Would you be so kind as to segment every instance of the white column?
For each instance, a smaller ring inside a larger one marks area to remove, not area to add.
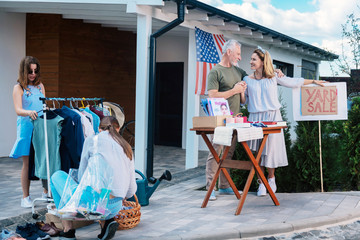
[[[147,126],[148,118],[148,96],[149,74],[149,41],[152,27],[151,16],[147,15],[143,15],[137,14],[137,40],[136,63],[136,88],[135,127],[135,168],[145,173],[146,169],[146,156],[147,136],[148,130]]]
[[[185,167],[186,169],[193,168],[198,166],[198,156],[199,138],[194,132],[189,130],[193,126],[192,121],[193,116],[199,116],[199,96],[195,95],[196,77],[196,54],[195,33],[195,29],[189,29],[189,37],[188,60],[188,73],[187,96],[187,111],[186,128],[187,132],[186,137],[186,162]]]
[[[15,142],[17,133],[17,116],[14,109],[12,94],[18,75],[20,61],[25,56],[26,52],[25,46],[26,44],[26,14],[22,13],[8,13],[0,10],[0,70],[1,74],[0,85],[0,95],[1,113],[0,124],[1,128],[0,141],[0,157],[8,157]]]

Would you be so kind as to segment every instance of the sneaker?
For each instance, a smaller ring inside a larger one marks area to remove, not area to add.
[[[28,223],[28,227],[35,233],[40,237],[40,239],[44,240],[46,239],[50,239],[50,235],[47,233],[46,233],[39,228],[36,224],[32,224]]]
[[[21,207],[26,208],[31,208],[32,206],[32,201],[30,197],[30,196],[25,197],[27,198],[22,198],[21,201]]]
[[[112,218],[111,219],[105,220],[105,222],[104,226],[101,231],[102,232],[98,235],[98,239],[101,240],[108,240],[113,238],[119,226],[119,223]]]
[[[42,198],[48,199],[46,198],[48,198],[48,194],[43,192],[42,193]]]
[[[215,201],[217,199],[215,194],[215,190],[213,190],[210,196],[209,200],[211,201]]]
[[[266,191],[267,193],[265,185],[262,183],[260,183],[258,188],[257,195],[258,196],[266,196]]]
[[[3,229],[0,235],[0,239],[14,239],[22,237],[18,234],[14,232],[6,230],[5,228],[4,231]]]
[[[50,239],[50,235],[40,230],[38,226],[36,224],[28,223],[25,225],[25,229],[26,229],[30,232],[35,233],[33,234],[38,236],[38,238],[36,239],[41,240]]]
[[[277,188],[275,180],[275,177],[271,178],[270,179],[269,177],[268,182],[271,188],[274,193],[276,192]]]
[[[41,222],[36,222],[37,227],[42,231],[53,237],[53,236],[57,236],[58,235],[60,231],[58,231],[51,226],[50,224],[46,223],[45,224],[42,220]]]
[[[219,189],[219,194],[222,195],[233,195],[235,194],[232,188],[230,186],[229,188],[221,189]],[[239,191],[240,194],[242,194],[242,191]]]
[[[75,233],[75,229],[71,229],[67,232],[61,231],[59,234],[59,239],[62,240],[76,240]]]
[[[24,225],[26,226],[17,226],[16,231],[16,232],[24,238],[28,240],[41,240],[41,237],[34,231],[33,227],[28,224]]]

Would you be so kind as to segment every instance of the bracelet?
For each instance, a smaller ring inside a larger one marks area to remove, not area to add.
[[[313,80],[313,82],[314,84],[316,80]]]

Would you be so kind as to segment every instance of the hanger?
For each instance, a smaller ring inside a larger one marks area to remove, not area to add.
[[[73,98],[75,104],[74,109],[78,110],[79,112],[80,110],[78,106],[79,101],[77,99]]]
[[[60,109],[61,107],[60,102],[56,99],[55,99],[59,106]]]
[[[84,97],[82,98],[83,100],[81,100],[81,102],[82,106],[79,108],[84,109],[85,107],[83,101],[84,100],[86,99]]]
[[[70,108],[73,109],[74,109],[73,105],[72,104],[72,99],[73,99],[72,97],[69,101],[70,105]]]

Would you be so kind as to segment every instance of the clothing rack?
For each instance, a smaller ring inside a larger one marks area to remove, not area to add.
[[[68,98],[67,97],[63,98],[55,98],[39,97],[39,98],[43,103],[43,107],[42,112],[43,110],[44,125],[44,129],[45,147],[47,175],[48,196],[48,198],[40,198],[34,199],[32,206],[32,215],[35,220],[38,216],[39,215],[34,212],[35,201],[45,201],[49,202],[54,200],[50,200],[51,196],[50,181],[50,177],[49,156],[48,143],[47,138],[48,140],[47,133],[47,124],[46,119],[47,121],[47,115],[46,115],[48,110],[47,108],[46,101],[55,101],[59,102],[60,101],[65,102],[70,101],[70,103],[74,101],[74,102],[83,101],[98,101],[100,102],[102,107],[103,107],[103,101],[106,99],[102,98],[76,98],[72,97]]]

